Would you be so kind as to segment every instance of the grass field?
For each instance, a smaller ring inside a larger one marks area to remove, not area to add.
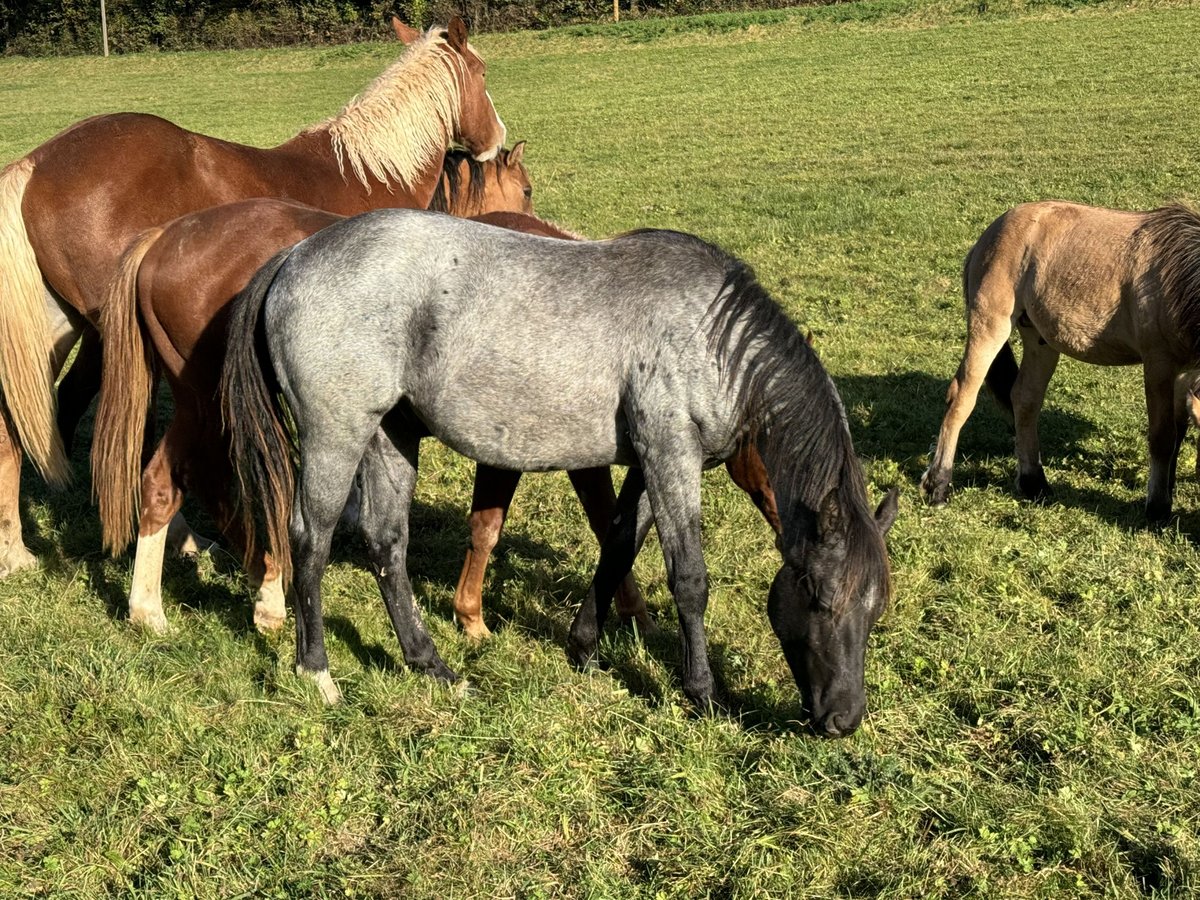
[[[26,540],[45,565],[0,583],[0,896],[797,897],[1193,897],[1200,891],[1200,619],[1200,493],[1185,449],[1175,523],[1157,534],[1141,525],[1147,456],[1140,372],[1061,363],[1043,418],[1044,454],[1057,502],[1037,507],[1014,499],[1010,434],[987,400],[965,429],[952,505],[925,509],[915,492],[963,340],[959,264],[976,235],[1009,204],[1050,196],[1133,209],[1200,195],[1200,8],[1171,4],[1066,8],[868,2],[828,10],[480,38],[493,95],[514,140],[526,138],[538,212],[591,236],[644,225],[692,230],[745,257],[815,342],[842,394],[874,497],[899,484],[902,512],[890,536],[896,599],[873,636],[868,661],[869,714],[857,735],[838,743],[813,739],[797,724],[798,694],[765,618],[765,595],[778,563],[767,527],[720,471],[706,476],[704,541],[711,574],[710,645],[727,715],[696,719],[682,700],[674,613],[653,541],[635,570],[666,632],[643,641],[614,630],[603,649],[611,671],[579,676],[565,662],[564,637],[597,555],[564,476],[528,476],[485,589],[486,615],[496,637],[475,649],[452,626],[450,600],[465,544],[471,465],[430,443],[423,459],[410,572],[444,657],[479,688],[465,699],[406,672],[361,550],[345,539],[325,580],[332,669],[347,702],[330,710],[291,671],[293,636],[265,640],[252,631],[247,586],[226,553],[167,565],[168,636],[154,638],[126,624],[123,605],[131,561],[102,556],[82,449],[76,449],[77,487],[57,495],[26,474]],[[0,59],[0,160],[13,159],[86,114],[127,109],[157,112],[196,130],[265,145],[331,113],[396,54],[394,45],[41,61]]]

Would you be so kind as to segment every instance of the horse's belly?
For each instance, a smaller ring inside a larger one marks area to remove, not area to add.
[[[1077,307],[1064,309],[1056,315],[1049,314],[1044,310],[1032,309],[1027,312],[1036,335],[1030,336],[1043,340],[1056,350],[1073,358],[1093,365],[1131,365],[1141,362],[1141,356],[1133,342],[1135,336],[1133,328],[1120,313],[1119,307]]]
[[[607,412],[559,403],[500,404],[487,402],[485,398],[448,397],[444,395],[429,403],[415,403],[414,407],[433,435],[457,452],[487,465],[521,471],[567,470],[634,462],[622,418],[613,409]]]

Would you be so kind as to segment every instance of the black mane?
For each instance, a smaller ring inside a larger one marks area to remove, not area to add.
[[[1156,272],[1169,310],[1180,332],[1188,342],[1196,358],[1200,360],[1200,212],[1182,203],[1174,203],[1146,213],[1146,220],[1139,230],[1153,249],[1154,255],[1151,265]]]
[[[742,417],[741,429],[760,451],[784,519],[802,516],[803,526],[785,534],[781,550],[790,562],[800,562],[808,543],[818,540],[817,525],[822,509],[832,509],[846,542],[846,569],[833,607],[838,610],[859,593],[859,585],[869,580],[888,584],[886,554],[868,502],[862,466],[854,453],[845,412],[835,386],[803,334],[757,280],[750,266],[729,256],[725,281],[710,309],[709,347],[718,360],[722,379],[733,391],[733,400]]]
[[[448,213],[457,202],[464,187],[461,171],[461,164],[465,161],[468,169],[465,188],[468,192],[467,199],[470,204],[477,206],[482,203],[485,187],[485,166],[491,164],[498,168],[501,164],[501,157],[506,155],[508,151],[503,151],[487,164],[475,160],[466,150],[447,150],[443,163],[443,170],[429,206],[430,210]]]

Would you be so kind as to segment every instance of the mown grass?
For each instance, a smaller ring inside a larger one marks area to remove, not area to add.
[[[747,258],[796,319],[809,328],[842,393],[875,496],[898,483],[903,509],[890,538],[896,601],[873,636],[867,676],[871,710],[858,735],[837,743],[809,738],[796,722],[798,695],[765,619],[764,596],[777,565],[768,529],[720,472],[706,477],[704,540],[711,573],[710,644],[728,715],[694,718],[679,693],[675,622],[656,547],[647,547],[636,570],[667,633],[643,640],[615,631],[604,646],[611,671],[583,677],[566,665],[562,640],[597,554],[562,476],[527,477],[487,585],[486,612],[496,638],[475,649],[450,624],[450,601],[465,540],[471,466],[431,444],[425,448],[410,571],[439,648],[479,691],[464,699],[406,672],[357,544],[342,540],[325,583],[332,663],[347,703],[329,710],[291,673],[292,638],[254,635],[245,584],[226,554],[167,566],[169,636],[148,637],[123,621],[130,560],[102,557],[80,449],[78,487],[59,495],[26,478],[25,529],[45,567],[0,584],[0,894],[199,896],[1193,896],[1200,881],[1196,776],[1200,721],[1198,598],[1200,491],[1190,475],[1180,482],[1177,522],[1158,534],[1143,528],[1144,410],[1138,372],[1061,364],[1043,419],[1044,451],[1057,502],[1035,507],[1012,497],[1011,437],[987,401],[965,429],[953,503],[942,510],[921,507],[915,489],[962,344],[959,261],[978,233],[1011,203],[1054,196],[1127,208],[1198,195],[1200,123],[1195,114],[1200,12],[1188,6],[992,9],[899,6],[876,17],[872,3],[840,7],[841,23],[805,11],[716,28],[645,23],[611,30],[481,37],[494,95],[515,139],[527,139],[538,211],[590,235],[655,224],[698,232]],[[234,139],[268,144],[333,111],[395,54],[391,45],[326,50],[183,54],[98,60],[0,61],[0,156],[15,158],[73,120],[102,110],[143,109]]]

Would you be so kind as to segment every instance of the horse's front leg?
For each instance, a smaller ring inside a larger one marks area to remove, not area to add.
[[[1144,365],[1144,382],[1148,415],[1150,467],[1145,515],[1151,524],[1164,524],[1171,514],[1178,452],[1186,432],[1187,420],[1181,407],[1175,400],[1175,387],[1178,371],[1169,361],[1148,360]]]
[[[482,587],[489,558],[500,537],[510,504],[521,477],[520,472],[495,468],[477,463],[473,492],[471,512],[469,519],[470,543],[454,596],[455,615],[468,638],[477,641],[490,637],[490,632],[482,619]]]
[[[569,471],[568,476],[585,512],[590,527],[597,539],[602,545],[616,512],[617,498],[612,483],[611,472],[608,466]],[[623,618],[634,620],[643,633],[657,631],[657,626],[646,610],[645,601],[632,574],[628,573],[618,587],[615,596],[617,614]]]
[[[1055,370],[1060,356],[1059,352],[1047,344],[1030,324],[1020,328],[1023,345],[1023,353],[1019,371],[1011,393],[1013,411],[1018,472],[1016,487],[1019,494],[1029,499],[1040,500],[1052,494],[1040,457],[1038,421],[1047,388]]]
[[[681,428],[672,430],[671,436],[657,444],[638,447],[645,473],[647,490],[666,566],[668,584],[675,600],[680,622],[683,662],[683,686],[686,696],[702,712],[710,712],[713,702],[714,681],[708,661],[704,621],[708,598],[708,578],[701,542],[701,483],[702,461],[698,440],[691,446],[682,446],[678,436],[687,432]]]

